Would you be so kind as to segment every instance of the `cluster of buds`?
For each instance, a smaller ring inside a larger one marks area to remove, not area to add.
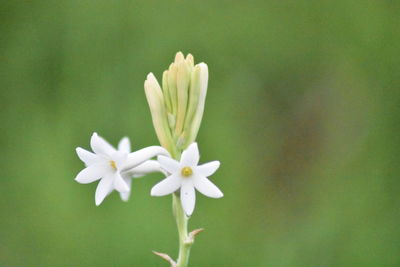
[[[153,73],[149,74],[144,84],[146,96],[151,110],[153,124],[158,138],[162,146],[166,148],[172,155],[176,156],[190,144],[194,142],[199,129],[203,114],[208,82],[208,68],[205,63],[201,63],[194,65],[194,58],[190,53],[185,57],[181,52],[177,52],[174,62],[170,65],[168,70],[164,71],[162,79],[162,89]]]

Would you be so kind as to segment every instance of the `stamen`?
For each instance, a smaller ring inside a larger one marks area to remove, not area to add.
[[[114,170],[117,170],[116,162],[112,160],[109,161],[109,162],[111,166]]]
[[[186,166],[187,167],[183,167],[181,171],[182,176],[186,177],[190,177],[193,173],[193,172],[191,168]]]

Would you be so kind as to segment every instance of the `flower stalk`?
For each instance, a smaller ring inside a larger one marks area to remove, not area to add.
[[[181,203],[179,196],[175,192],[172,197],[173,199],[173,212],[176,222],[178,230],[179,240],[179,255],[177,261],[177,267],[184,267],[188,266],[189,259],[190,253],[190,249],[193,243],[194,242],[188,242],[188,232],[187,228],[188,224],[188,218],[184,212]]]
[[[175,55],[175,60],[163,74],[161,87],[152,73],[149,74],[145,83],[145,91],[152,117],[154,127],[161,145],[168,150],[174,160],[179,161],[184,150],[195,141],[201,122],[203,116],[208,80],[208,68],[206,64],[202,63],[195,65],[193,56],[190,54],[185,58],[181,51]],[[196,230],[188,234],[188,221],[194,207],[194,187],[184,185],[185,179],[182,179],[182,183],[181,194],[173,186],[172,202],[173,212],[178,230],[179,240],[179,255],[175,264],[168,255],[161,253],[156,254],[170,262],[172,267],[187,267],[189,262],[190,250],[194,242],[194,237],[203,230],[201,229]],[[165,195],[170,192],[163,189],[167,182],[162,181],[160,185],[156,185],[153,189],[151,194],[157,196]],[[182,192],[185,192],[185,196],[190,195],[192,199],[183,203],[191,203],[183,207]],[[169,169],[168,171],[172,175],[164,180],[167,180],[174,177]],[[175,186],[180,184],[171,180],[171,183]],[[219,193],[218,198],[222,196],[218,188]],[[198,155],[197,145],[196,143],[197,159]],[[172,187],[169,184],[168,189]]]

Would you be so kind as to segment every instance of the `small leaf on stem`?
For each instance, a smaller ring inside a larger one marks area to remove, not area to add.
[[[165,260],[171,264],[171,267],[175,267],[177,266],[174,260],[167,254],[154,251],[153,252],[154,254],[160,257]]]
[[[188,243],[193,243],[196,236],[203,231],[204,231],[204,228],[198,228],[200,229],[193,230],[193,231],[189,233],[187,240]]]

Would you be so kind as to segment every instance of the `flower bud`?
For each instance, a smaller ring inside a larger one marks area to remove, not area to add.
[[[177,113],[176,126],[175,133],[178,135],[182,132],[188,103],[188,93],[189,89],[190,77],[189,68],[183,60],[178,66],[177,79]]]
[[[208,83],[208,67],[205,63],[201,63],[196,65],[192,74],[192,80],[190,88],[190,100],[188,110],[187,122],[185,128],[185,132],[187,132],[187,139],[184,146],[187,146],[195,141],[203,116]]]
[[[180,151],[186,148],[187,146],[195,141],[201,122],[204,108],[208,79],[208,67],[204,62],[194,66],[194,57],[189,53],[186,58],[181,52],[177,52],[174,61],[163,74],[162,81],[163,88],[160,87],[153,74],[149,74],[145,84],[146,95],[151,109],[154,126],[161,144],[169,150],[173,154],[171,147]]]
[[[164,96],[162,91],[156,79],[151,72],[147,77],[147,78],[144,84],[146,97],[149,105],[152,117],[153,125],[156,131],[157,136],[162,146],[166,148],[167,150],[171,151],[172,147],[171,139],[172,139],[168,124],[167,115],[165,108],[164,101]]]

